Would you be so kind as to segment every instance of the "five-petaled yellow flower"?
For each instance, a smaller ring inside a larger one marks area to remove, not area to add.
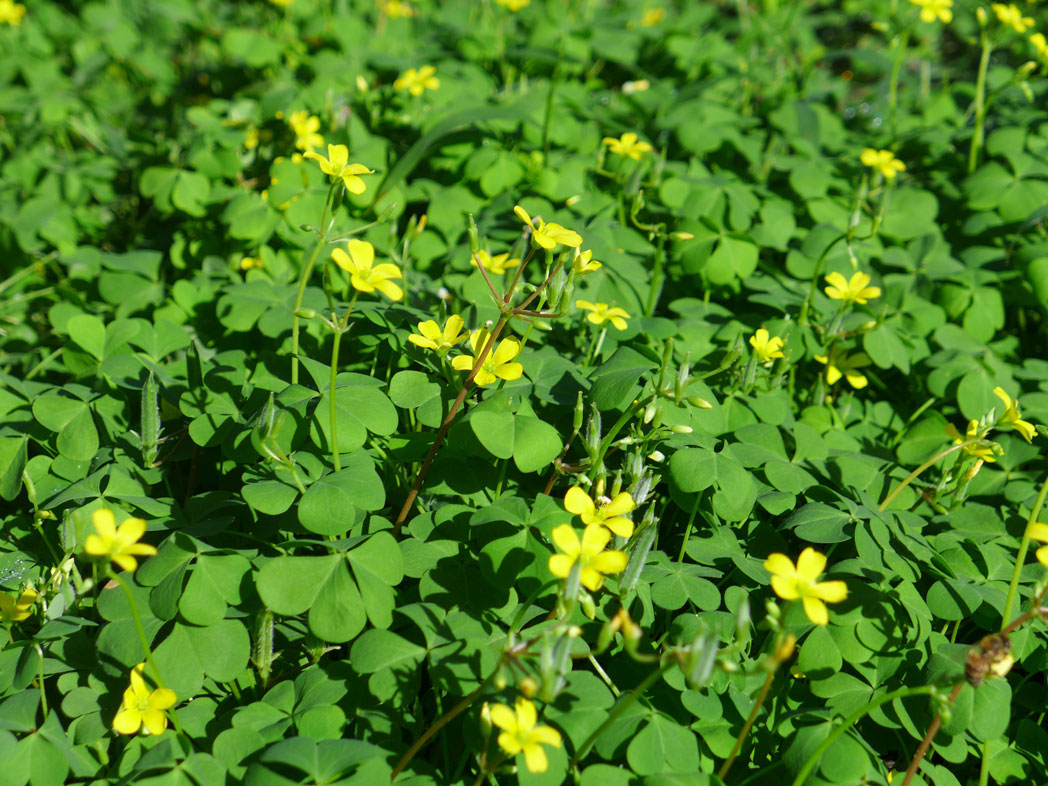
[[[514,267],[520,264],[521,260],[516,258],[511,259],[509,252],[493,256],[487,251],[482,249],[477,252],[476,257],[471,257],[471,265],[476,268],[478,258],[486,271],[498,275],[504,274],[508,268]]]
[[[1030,422],[1022,420],[1018,408],[1018,399],[1014,400],[1000,387],[996,387],[993,392],[1002,400],[1005,410],[998,423],[998,427],[1007,427],[1016,430],[1030,443],[1036,435],[1036,429]]]
[[[296,147],[305,151],[310,151],[324,144],[324,138],[318,133],[321,123],[320,118],[312,115],[305,110],[292,113],[288,120],[289,124],[296,135]]]
[[[878,287],[872,287],[868,286],[871,280],[870,276],[860,271],[853,274],[849,281],[842,274],[835,272],[828,274],[825,278],[827,285],[824,290],[827,296],[833,299],[842,300],[844,304],[851,302],[866,304],[868,300],[880,297],[882,290]]]
[[[537,724],[537,713],[534,703],[523,697],[517,699],[514,710],[503,704],[497,704],[491,707],[490,714],[491,722],[502,730],[497,739],[498,745],[508,754],[512,756],[523,753],[525,757],[525,764],[529,772],[540,773],[547,771],[548,759],[542,745],[561,748],[561,734],[551,727]]]
[[[1030,525],[1028,532],[1029,537],[1040,542],[1048,543],[1048,524],[1038,522]],[[1048,568],[1048,545],[1039,548],[1036,553],[1036,557],[1041,564]]]
[[[377,290],[394,301],[399,301],[403,296],[403,289],[392,281],[403,278],[401,271],[395,264],[385,263],[374,265],[375,252],[372,243],[353,238],[348,241],[346,251],[336,248],[331,253],[332,258],[340,268],[351,274],[350,284],[359,291],[369,293]]]
[[[665,19],[666,13],[665,9],[661,7],[645,10],[640,21],[641,26],[646,27],[650,27],[658,25]]]
[[[167,718],[164,711],[174,706],[177,700],[176,694],[169,689],[161,688],[150,692],[142,675],[146,664],[139,664],[130,672],[130,686],[125,690],[121,708],[113,720],[113,729],[121,734],[132,735],[136,733],[144,726],[147,732],[152,735],[162,734],[167,729]]]
[[[105,507],[92,513],[92,521],[95,531],[87,536],[84,545],[85,552],[90,556],[108,559],[116,563],[123,571],[132,572],[137,568],[136,556],[154,556],[157,551],[154,546],[138,542],[145,532],[147,525],[143,519],[131,517],[126,519],[117,528],[113,512]]]
[[[512,12],[517,12],[530,4],[531,0],[496,0],[496,3],[501,6],[506,8]]]
[[[636,505],[629,492],[621,492],[613,499],[598,506],[592,498],[579,486],[573,486],[566,494],[564,501],[565,508],[570,512],[580,516],[584,524],[603,527],[624,538],[628,538],[633,534],[634,524],[626,515],[635,509]]]
[[[994,3],[991,7],[1000,22],[1013,28],[1016,32],[1021,34],[1033,27],[1035,23],[1033,18],[1024,16],[1015,4],[1010,4]]]
[[[750,337],[749,342],[760,362],[765,363],[770,362],[771,360],[783,357],[782,349],[784,345],[784,340],[779,337],[770,337],[768,330],[761,328],[755,332],[754,336]]]
[[[356,163],[352,164],[348,163],[348,148],[344,145],[329,145],[327,158],[311,150],[304,154],[304,158],[316,160],[324,173],[336,178],[341,179],[347,191],[354,194],[362,194],[366,189],[366,185],[359,175],[374,173],[362,164]]]
[[[845,600],[847,596],[847,586],[844,581],[816,581],[826,568],[826,557],[809,546],[801,554],[795,567],[793,563],[786,555],[779,553],[772,553],[764,563],[765,568],[771,575],[771,584],[775,593],[784,600],[802,600],[805,613],[812,623],[823,626],[828,624],[828,612],[825,603],[837,603]]]
[[[442,330],[436,321],[431,320],[418,323],[417,327],[420,335],[413,334],[408,337],[409,342],[421,347],[444,353],[468,337],[469,331],[462,332],[464,321],[460,315],[452,315],[447,320]]]
[[[966,434],[962,435],[953,424],[948,424],[945,429],[946,433],[953,441],[955,445],[959,445],[969,440],[977,438],[983,439],[986,434],[980,433],[979,422],[972,418],[968,425]],[[994,451],[990,444],[974,443],[964,447],[963,452],[989,463],[995,462]]]
[[[603,266],[599,261],[593,260],[593,252],[590,250],[582,251],[576,247],[573,259],[572,270],[575,275],[585,275],[596,271]]]
[[[0,622],[6,625],[27,619],[31,613],[31,609],[38,596],[37,592],[30,588],[21,593],[17,599],[6,593],[0,593]]]
[[[630,158],[634,160],[640,160],[646,154],[652,150],[652,146],[648,143],[644,141],[640,141],[637,134],[630,132],[626,132],[618,139],[606,136],[603,140],[603,144],[609,146],[609,150],[614,154]]]
[[[551,251],[559,244],[578,249],[582,243],[582,238],[577,232],[567,229],[559,224],[551,222],[547,223],[540,218],[533,222],[530,215],[518,204],[514,209],[514,213],[533,230],[532,239],[538,246]]]
[[[487,354],[482,365],[474,377],[474,383],[481,387],[495,382],[497,377],[510,382],[520,378],[523,372],[523,366],[517,362],[512,362],[522,350],[521,342],[515,338],[508,338],[499,341],[496,347]],[[490,334],[487,328],[479,328],[470,335],[470,344],[474,355],[461,355],[452,360],[452,367],[460,371],[472,371],[477,357],[487,342]]]
[[[852,387],[859,389],[865,387],[868,383],[867,377],[857,369],[871,365],[870,357],[862,352],[851,355],[835,355],[829,358],[819,355],[815,355],[815,360],[827,365],[826,374],[828,384],[834,385],[843,375]]]
[[[552,530],[552,541],[562,553],[552,555],[549,559],[548,568],[555,577],[567,579],[576,563],[580,566],[580,582],[587,590],[598,591],[605,581],[605,574],[620,573],[625,569],[628,561],[627,555],[621,551],[605,549],[611,537],[611,532],[601,526],[593,525],[585,527],[581,542],[575,529],[570,524],[562,524]]]
[[[880,172],[886,180],[892,180],[900,173],[906,170],[905,164],[896,158],[892,152],[887,150],[875,150],[871,148],[867,148],[862,151],[860,160],[863,165],[870,167]]]
[[[13,26],[19,26],[26,12],[25,6],[21,4],[13,2],[13,0],[0,0],[0,22],[9,24]]]
[[[627,326],[626,320],[630,318],[629,313],[619,307],[611,307],[606,303],[595,303],[583,300],[576,300],[575,304],[578,308],[592,312],[586,317],[591,323],[599,325],[609,320],[617,330],[625,330]]]
[[[937,19],[945,23],[951,22],[953,17],[952,8],[953,4],[953,0],[910,0],[910,2],[920,7],[920,16],[921,20],[927,23],[935,22]]]
[[[419,69],[410,68],[401,75],[394,83],[394,88],[398,90],[407,90],[412,96],[420,96],[426,89],[435,90],[439,88],[440,84],[439,79],[434,76],[436,69],[431,65],[426,65]]]

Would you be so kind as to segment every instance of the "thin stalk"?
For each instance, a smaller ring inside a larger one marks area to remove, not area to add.
[[[969,173],[974,172],[979,162],[984,142],[986,109],[986,80],[989,61],[993,47],[984,29],[981,33],[981,45],[982,49],[979,63],[974,104],[974,129],[969,158]]]
[[[901,69],[902,60],[905,53],[909,38],[909,28],[902,31],[899,35],[897,48],[893,62],[890,76],[889,89],[889,109],[893,129],[895,128],[897,112],[898,82],[899,73]]]
[[[971,445],[983,441],[977,437],[952,446],[942,451],[931,458],[921,465],[907,476],[882,502],[877,510],[884,511],[900,492],[909,485],[924,471],[952,453]]]
[[[333,466],[336,472],[341,470],[337,428],[336,383],[341,335],[346,332],[348,321],[360,291],[355,290],[347,309],[342,319],[336,327],[334,334],[330,374],[329,397],[329,411],[330,439]]]
[[[909,786],[932,741],[936,735],[941,725],[942,718],[940,710],[933,720],[913,757],[901,786]],[[948,706],[953,704],[965,683],[960,681],[952,690],[948,699]]]
[[[1030,543],[1029,531],[1032,525],[1038,521],[1043,506],[1048,495],[1048,476],[1046,476],[1031,512],[1016,558],[1015,564],[1005,603],[1002,620],[1002,626],[1009,626],[1011,615],[1017,595],[1020,576],[1023,568]]]
[[[296,313],[301,307],[308,281],[320,251],[327,243],[325,235],[327,229],[326,225],[328,213],[336,183],[341,181],[337,180],[331,184],[324,205],[318,238],[301,273],[294,308],[292,326],[292,355],[291,384],[298,384],[298,369],[299,335],[300,320]]]
[[[775,677],[776,670],[770,670],[750,714],[747,719],[741,731],[729,756],[717,773],[718,778],[724,780],[731,768],[763,705]]]
[[[403,771],[417,753],[426,743],[431,738],[444,726],[468,708],[482,693],[492,681],[498,670],[496,669],[482,684],[429,727],[412,745],[399,761],[390,776],[391,783]]]
[[[572,757],[568,764],[568,770],[573,769],[586,754],[603,732],[609,727],[634,703],[676,662],[670,658],[667,658],[654,670],[622,700],[615,705],[602,723],[586,739]]]
[[[931,694],[936,690],[935,686],[928,685],[909,688],[903,688],[884,695],[855,711],[844,720],[841,725],[832,731],[828,736],[809,757],[801,768],[793,781],[791,786],[802,786],[805,780],[826,751],[831,747],[835,741],[863,717],[884,704],[895,699],[924,694]]]

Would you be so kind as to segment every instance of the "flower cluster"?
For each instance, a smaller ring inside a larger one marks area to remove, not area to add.
[[[637,134],[630,132],[624,134],[618,139],[611,137],[604,137],[603,144],[609,147],[610,152],[623,157],[627,157],[636,160],[640,160],[653,149],[649,143],[640,140]]]
[[[920,18],[923,22],[932,23],[938,20],[944,23],[950,23],[953,18],[952,5],[953,7],[953,0],[910,0],[911,3],[920,7]]]
[[[772,360],[783,357],[782,349],[784,345],[784,340],[779,337],[770,337],[769,331],[761,327],[755,332],[754,336],[750,337],[749,342],[756,356],[761,363],[770,363]]]
[[[994,3],[991,7],[997,18],[1001,23],[1010,27],[1019,34],[1024,34],[1035,25],[1033,18],[1024,15],[1015,4]]]
[[[871,299],[875,299],[881,296],[881,288],[868,286],[871,280],[870,276],[860,271],[853,274],[850,279],[845,279],[843,275],[836,272],[828,274],[825,278],[827,285],[824,290],[829,298],[841,300],[843,305],[853,302],[864,305]]]
[[[413,96],[421,96],[425,90],[437,90],[440,85],[439,79],[435,76],[436,68],[431,65],[426,65],[418,69],[410,68],[401,75],[394,83],[394,88],[398,90],[406,90]]]
[[[19,26],[26,12],[26,7],[22,4],[13,2],[13,0],[0,0],[0,23],[5,23],[14,26]]]
[[[869,366],[871,362],[869,356],[861,352],[850,355],[832,350],[828,356],[816,355],[815,360],[826,365],[826,380],[829,385],[833,385],[843,376],[852,387],[858,389],[866,387],[868,383],[868,379],[859,369]]]
[[[579,581],[587,590],[596,591],[601,588],[606,574],[618,573],[624,570],[628,561],[627,555],[622,551],[606,549],[613,533],[624,538],[630,537],[634,530],[633,522],[625,516],[637,506],[629,493],[623,491],[613,499],[598,503],[576,485],[567,492],[564,502],[567,511],[580,516],[585,526],[581,540],[571,524],[558,525],[552,532],[553,542],[562,553],[551,555],[548,565],[550,572],[558,578],[567,579],[577,563],[579,570]]]
[[[591,312],[586,316],[587,320],[594,324],[599,325],[609,321],[618,330],[625,330],[627,326],[626,320],[630,318],[630,314],[620,307],[611,307],[606,303],[599,302],[595,303],[580,299],[575,302],[576,307]]]
[[[523,347],[517,338],[507,338],[499,341],[485,357],[473,380],[478,386],[484,386],[495,382],[497,378],[509,381],[519,379],[523,373],[523,365],[514,361]],[[456,356],[452,361],[452,365],[456,370],[469,372],[473,370],[481,353],[489,338],[490,334],[487,328],[481,328],[470,333],[469,341],[473,354]]]
[[[318,133],[321,123],[320,118],[311,114],[305,110],[295,112],[288,118],[288,122],[296,136],[296,147],[302,151],[312,152],[314,148],[322,146],[325,139]]]
[[[892,152],[887,150],[875,150],[871,148],[867,148],[862,151],[860,159],[862,164],[877,171],[887,180],[893,180],[900,173],[906,170],[905,164],[896,158]]]
[[[353,194],[362,194],[366,189],[366,185],[359,175],[364,174],[372,174],[374,171],[359,163],[350,164],[348,160],[348,147],[344,145],[329,145],[327,158],[311,150],[304,154],[304,158],[317,160],[322,172],[334,178],[341,179],[346,190]]]

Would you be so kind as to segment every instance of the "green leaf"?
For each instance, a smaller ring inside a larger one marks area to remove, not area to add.
[[[22,474],[27,462],[27,437],[12,437],[2,436],[0,440],[0,470],[0,498],[10,502],[19,495],[22,485]]]
[[[381,435],[390,435],[396,430],[399,421],[396,409],[388,397],[375,387],[356,384],[338,386],[336,393],[336,423],[339,430],[339,450],[343,453],[351,452],[364,445],[368,431]],[[315,409],[311,426],[311,435],[315,444],[322,449],[329,450],[330,438],[330,404],[329,393],[325,391]]]
[[[626,757],[632,770],[640,775],[649,775],[662,773],[693,771],[699,769],[699,754],[697,738],[690,730],[663,713],[655,713],[630,742],[626,752]]]
[[[784,527],[795,529],[798,537],[805,541],[816,543],[834,543],[847,541],[851,539],[849,528],[851,516],[847,513],[820,502],[811,502],[796,510],[785,522]]]
[[[189,622],[195,625],[206,626],[216,623],[224,617],[228,606],[241,603],[240,589],[243,578],[251,568],[250,562],[239,554],[225,555],[201,554],[197,559],[192,573],[178,604],[181,615]]]
[[[106,339],[106,328],[101,319],[91,315],[83,314],[72,317],[66,325],[70,340],[85,350],[99,361],[103,360],[105,355]]]
[[[657,367],[657,364],[629,347],[619,347],[612,357],[591,373],[592,387],[590,393],[590,399],[600,410],[621,409],[631,401],[640,390],[639,382],[643,381],[646,372]]]
[[[374,467],[374,462],[366,452],[358,451],[345,458],[345,467],[340,471],[316,480],[307,490],[298,506],[298,516],[300,523],[310,531],[325,535],[341,535],[348,531],[354,523],[356,510],[377,510],[385,505],[385,489]]]
[[[74,461],[90,461],[99,451],[99,437],[92,416],[89,405],[81,400],[56,394],[49,394],[36,399],[32,406],[33,414],[41,424],[50,430],[58,433],[57,448],[62,455]]]
[[[970,728],[973,735],[979,740],[991,740],[999,738],[1007,732],[1012,710],[1012,689],[1007,679],[986,679],[974,692],[972,718]]]
[[[350,663],[357,672],[363,674],[370,674],[386,669],[406,668],[412,670],[425,657],[426,649],[415,644],[388,630],[372,629],[363,633],[354,643],[350,652]]]
[[[176,623],[167,637],[155,650],[154,655],[165,682],[180,698],[191,697],[200,691],[205,675],[218,682],[230,682],[241,676],[247,666],[250,653],[250,640],[247,630],[239,620],[225,619],[206,627],[190,626]]]
[[[389,397],[396,406],[411,409],[421,405],[440,394],[440,386],[436,382],[432,382],[427,374],[416,371],[400,371],[391,378],[389,388]]]
[[[519,470],[526,473],[540,471],[544,469],[559,455],[563,447],[560,435],[554,427],[536,417],[517,414],[515,421],[513,456],[514,462]]]

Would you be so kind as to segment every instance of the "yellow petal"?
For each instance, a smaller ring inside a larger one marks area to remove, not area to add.
[[[538,744],[532,744],[526,745],[523,749],[525,760],[525,764],[529,772],[534,773],[542,773],[546,771],[548,767],[548,758],[543,748]]]
[[[823,601],[817,597],[805,596],[802,601],[805,612],[811,622],[817,625],[823,626],[827,625],[829,620],[827,607]]]
[[[764,568],[773,575],[778,575],[786,577],[792,577],[795,573],[794,563],[784,554],[780,553],[773,553],[764,561]]]
[[[121,709],[114,718],[113,723],[114,730],[121,734],[130,735],[137,733],[142,724],[142,715],[136,710]]]
[[[508,338],[499,342],[499,344],[492,354],[492,359],[495,365],[499,366],[512,360],[521,352],[521,345],[520,341],[514,338]]]
[[[401,287],[394,283],[388,280],[383,280],[375,282],[375,288],[393,301],[398,301],[402,299],[403,295],[403,291]]]
[[[1041,564],[1048,568],[1048,546],[1043,546],[1038,549],[1036,553],[1036,557]]]
[[[784,600],[796,600],[799,596],[796,588],[795,583],[792,579],[778,575],[772,575],[771,580],[771,586],[776,595]]]
[[[590,565],[593,569],[605,574],[621,573],[626,567],[628,563],[628,555],[621,551],[612,550],[602,552],[591,560]]]
[[[824,572],[827,560],[823,554],[810,547],[806,547],[802,552],[798,559],[797,566],[797,572],[800,577],[809,582],[813,582]]]
[[[374,246],[369,242],[353,238],[348,241],[347,246],[347,250],[355,265],[359,270],[365,271],[371,269],[374,259]]]
[[[157,709],[148,709],[142,716],[143,723],[151,735],[160,735],[167,729],[167,719],[164,713]]]
[[[497,740],[500,747],[507,753],[511,755],[515,755],[520,752],[522,748],[519,739],[513,734],[507,731],[500,734]]]
[[[84,550],[88,555],[98,557],[108,555],[109,551],[108,545],[96,534],[92,533],[87,536],[84,543]]]
[[[608,516],[621,516],[626,513],[633,511],[636,507],[636,503],[628,492],[621,492],[608,504],[601,507],[601,514]]]
[[[550,557],[548,563],[548,568],[551,574],[558,578],[566,579],[569,575],[575,563],[574,558],[561,554],[555,554]]]
[[[615,534],[621,537],[628,538],[632,536],[634,529],[634,524],[630,519],[623,517],[614,517],[603,521],[599,523],[610,530]]]
[[[357,272],[356,266],[350,257],[341,249],[336,248],[332,250],[331,257],[340,268],[348,272],[353,273]]]
[[[578,486],[574,486],[567,491],[564,500],[564,505],[567,510],[572,513],[578,515],[585,513],[592,513],[596,510],[594,501]]]
[[[584,531],[581,542],[581,549],[583,553],[593,555],[600,553],[607,545],[611,537],[611,533],[603,527],[598,525],[587,525]]]
[[[164,688],[159,688],[151,694],[149,701],[150,707],[157,710],[166,710],[175,705],[177,701],[177,697],[174,691]]]
[[[512,381],[520,378],[523,373],[523,366],[519,363],[507,363],[497,367],[494,373],[498,377],[507,381]]]
[[[847,597],[848,592],[846,582],[838,580],[819,582],[812,587],[812,592],[819,598],[826,602],[835,603],[844,601]]]
[[[541,725],[534,728],[531,734],[532,739],[543,744],[555,747],[561,747],[562,741],[561,734],[555,729],[549,726]]]
[[[147,526],[146,522],[141,518],[130,517],[123,522],[117,529],[117,537],[121,544],[125,546],[136,543],[145,533]]]
[[[584,587],[592,592],[596,592],[603,586],[604,580],[603,574],[594,568],[588,566],[581,569],[580,574],[580,582]]]
[[[1030,525],[1027,530],[1027,536],[1032,539],[1048,543],[1048,524],[1038,522]]]
[[[581,543],[575,530],[570,524],[563,524],[555,527],[551,534],[552,539],[557,548],[569,557],[576,559],[581,549]]]
[[[492,723],[497,727],[504,730],[515,731],[517,727],[515,714],[511,708],[503,704],[495,704],[490,709],[490,715]]]
[[[452,359],[452,365],[454,369],[461,371],[470,371],[474,368],[475,360],[472,356],[466,355],[459,355]]]

